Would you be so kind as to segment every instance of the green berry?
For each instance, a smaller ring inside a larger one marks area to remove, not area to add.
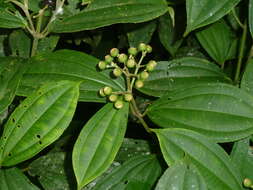
[[[116,68],[113,70],[113,74],[116,78],[117,77],[121,76],[122,72],[120,68]]]
[[[111,95],[110,95],[108,99],[112,102],[113,102],[117,101],[118,97],[118,95],[113,94]]]
[[[127,59],[128,59],[127,55],[122,53],[123,54],[119,54],[118,59],[119,62],[122,63],[126,63]]]
[[[108,87],[104,87],[103,90],[104,94],[106,95],[110,95],[112,92],[112,88],[107,86]]]
[[[117,57],[119,53],[119,50],[116,48],[112,48],[110,51],[110,55],[113,57]]]
[[[98,64],[99,69],[102,70],[106,69],[106,64],[107,66],[106,62],[102,61],[101,60]]]
[[[157,62],[153,60],[151,60],[147,63],[154,65],[155,68],[157,66]]]
[[[137,55],[138,51],[137,48],[133,47],[131,47],[128,49],[128,53],[133,56]]]
[[[110,63],[113,61],[113,57],[109,56],[111,55],[106,55],[105,58],[105,62]]]
[[[144,85],[143,81],[141,80],[136,80],[135,85],[136,88],[142,88]]]
[[[124,104],[122,100],[118,100],[114,103],[114,107],[117,109],[121,109],[122,108]]]
[[[124,100],[128,102],[130,102],[133,98],[132,94],[124,94]]]
[[[142,71],[139,76],[140,76],[140,79],[144,80],[148,78],[149,77],[149,73],[146,71]]]
[[[246,187],[251,187],[252,186],[252,182],[249,178],[245,178],[243,182],[243,185]]]
[[[146,50],[149,54],[150,53],[152,52],[152,47],[149,45],[147,45]]]
[[[133,59],[129,59],[126,64],[127,67],[130,68],[134,68],[136,64],[136,63]]]
[[[105,97],[106,96],[104,92],[104,89],[102,87],[99,91],[99,95],[102,97]]]
[[[156,62],[152,60],[151,62],[150,60],[146,66],[147,71],[153,71],[157,64]]]
[[[141,51],[146,51],[147,49],[147,45],[144,43],[140,43],[138,47],[138,50]]]

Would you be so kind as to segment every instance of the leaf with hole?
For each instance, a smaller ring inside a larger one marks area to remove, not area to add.
[[[159,142],[164,158],[168,165],[173,165],[177,161],[182,159],[185,157],[196,167],[200,174],[204,179],[209,190],[214,188],[217,190],[242,190],[242,181],[243,179],[240,173],[234,165],[230,158],[227,154],[222,148],[207,137],[199,134],[190,130],[182,129],[154,129],[153,131],[155,132],[158,138]]]
[[[0,166],[9,166],[17,164],[32,157],[56,140],[64,131],[68,126],[74,114],[77,103],[79,92],[79,82],[62,81],[60,82],[50,83],[43,86],[37,91],[25,99],[15,110],[11,115],[4,127],[4,131],[0,140]]]
[[[86,123],[79,136],[74,146],[72,157],[73,166],[79,189],[87,184],[93,180],[107,170],[113,161],[122,143],[125,133],[127,124],[128,114],[129,105],[125,102],[123,108],[118,110],[114,108],[113,104],[108,103],[101,109]]]

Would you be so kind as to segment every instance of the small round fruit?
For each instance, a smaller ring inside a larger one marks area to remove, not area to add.
[[[133,59],[129,59],[126,64],[127,67],[130,68],[134,68],[136,64],[136,63]]]
[[[243,185],[246,187],[251,187],[252,186],[252,182],[249,178],[245,178],[243,182]]]
[[[113,61],[113,57],[109,56],[111,55],[106,55],[105,58],[105,62],[110,63]]]
[[[149,71],[153,71],[157,64],[155,61],[149,61],[147,65],[146,66],[146,70]]]
[[[106,69],[106,64],[107,66],[106,62],[102,61],[101,60],[98,64],[99,69],[102,70]]]
[[[144,80],[148,78],[149,77],[149,73],[146,71],[142,71],[139,76],[140,76],[140,79]]]
[[[141,51],[146,51],[147,49],[147,45],[144,43],[140,43],[138,47],[138,50]]]
[[[116,48],[112,48],[110,51],[110,55],[113,57],[117,57],[119,54],[119,50]]]
[[[142,88],[144,86],[144,82],[141,80],[136,80],[135,85],[136,88]]]
[[[116,78],[117,77],[121,76],[122,72],[120,68],[116,68],[113,70],[113,74]]]
[[[122,63],[126,63],[127,59],[128,59],[127,55],[122,53],[123,54],[119,54],[118,59],[119,62]]]
[[[152,47],[149,45],[146,46],[146,51],[149,53],[153,52],[152,51]]]
[[[109,99],[109,101],[113,102],[117,101],[118,97],[119,96],[115,94],[111,94],[108,99]]]
[[[128,102],[130,102],[133,98],[132,94],[124,94],[124,100]]]
[[[128,49],[128,53],[133,56],[137,55],[138,51],[137,48],[133,47],[131,47]]]
[[[99,95],[102,97],[105,97],[106,96],[104,92],[104,89],[102,87],[99,91]]]
[[[147,63],[154,65],[155,66],[157,66],[157,62],[153,60],[151,60]]]
[[[103,88],[103,91],[105,95],[110,95],[112,92],[112,88],[107,86]]]
[[[118,100],[114,103],[114,107],[117,109],[121,109],[124,105],[123,101],[122,100]]]

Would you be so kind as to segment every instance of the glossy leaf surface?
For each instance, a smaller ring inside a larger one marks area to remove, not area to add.
[[[3,190],[39,190],[39,188],[32,184],[28,179],[19,169],[15,168],[11,168],[7,169],[0,169],[0,189]]]
[[[27,96],[28,95],[44,83],[54,81],[66,80],[81,81],[86,81],[80,85],[80,94],[79,101],[98,102],[105,102],[105,98],[101,98],[98,94],[99,89],[106,86],[109,86],[116,90],[123,90],[125,85],[123,78],[114,79],[110,78],[110,71],[100,72],[97,69],[97,65],[99,60],[93,57],[83,53],[75,51],[67,50],[62,50],[52,53],[48,53],[43,55],[39,55],[34,58],[30,60],[31,64],[29,68],[22,78],[21,84],[18,90],[17,95]]]
[[[16,12],[17,13],[12,13],[6,9],[1,7],[0,8],[0,28],[14,28],[25,27],[26,23],[24,19],[22,19],[22,16]]]
[[[212,23],[218,20],[224,16],[231,11],[231,9],[235,7],[240,1],[241,0],[222,0],[224,1],[216,0],[187,0],[186,3],[187,19],[187,23],[186,34],[198,28]]]
[[[155,156],[153,155],[147,155],[145,156],[137,156],[127,161],[121,166],[117,168],[110,174],[103,179],[103,180],[96,184],[94,190],[99,190],[103,189],[112,190],[125,190],[129,189],[147,190],[151,190],[157,179],[161,174],[162,170],[159,162]]]
[[[163,190],[167,189],[180,190],[207,190],[207,187],[205,182],[203,178],[195,167],[193,164],[189,165],[183,161],[179,161],[166,170],[159,180],[157,185],[156,186],[155,190]]]
[[[223,149],[218,145],[204,136],[190,130],[182,129],[157,129],[152,131],[154,131],[158,137],[160,145],[164,158],[169,165],[171,165],[186,155],[189,160],[194,164],[205,181],[208,189],[212,189],[215,187],[216,190],[242,190],[242,178],[239,171],[235,167],[229,157]]]
[[[148,109],[148,115],[150,119],[158,125],[165,128],[181,128],[190,129],[205,135],[217,142],[225,142],[234,141],[248,136],[253,133],[253,97],[244,91],[231,85],[218,83],[214,84],[201,85],[194,87],[180,90],[169,94],[169,97],[165,97],[151,105]]]
[[[15,96],[16,91],[18,87],[20,81],[25,68],[24,63],[25,62],[21,59],[8,57],[1,57],[0,60],[0,113],[4,111],[12,102]]]
[[[10,166],[19,163],[32,157],[57,139],[64,131],[68,126],[74,114],[79,94],[79,82],[62,81],[57,83],[50,83],[44,86],[27,98],[19,105],[11,115],[4,127],[4,131],[0,141],[0,165],[5,166]]]
[[[171,61],[167,62],[167,61],[158,62],[157,66],[154,71],[151,72],[149,78],[145,82],[144,87],[139,90],[148,95],[153,96],[160,97],[169,92],[180,89],[185,88],[199,84],[214,82],[230,82],[230,79],[223,73],[221,69],[214,64],[207,61],[203,59],[190,57],[184,57],[186,58],[175,59]]]
[[[128,114],[128,105],[126,102],[123,108],[118,110],[114,108],[113,104],[108,103],[100,110],[86,123],[79,136],[74,146],[72,157],[73,166],[79,189],[87,184],[100,175],[108,169],[115,157],[122,143],[125,133],[127,124]]]

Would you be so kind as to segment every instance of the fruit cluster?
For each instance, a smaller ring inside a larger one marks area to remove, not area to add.
[[[115,108],[119,109],[123,107],[123,102],[125,101],[130,102],[133,97],[132,92],[133,86],[136,88],[141,88],[144,86],[144,82],[149,76],[149,72],[153,71],[157,64],[155,60],[151,60],[146,64],[142,64],[143,60],[147,53],[151,53],[153,48],[149,45],[142,43],[140,43],[138,47],[130,47],[128,50],[128,54],[120,53],[117,48],[112,48],[109,55],[106,55],[104,60],[98,63],[98,68],[101,70],[112,69],[112,74],[116,77],[124,76],[127,82],[127,88],[126,92],[112,92],[112,88],[107,86],[101,89],[100,90],[99,94],[104,97],[107,96],[109,101],[114,102]],[[138,61],[136,60],[139,52],[141,55]]]
[[[253,189],[253,183],[249,178],[245,178],[243,182],[243,185],[248,188]]]

